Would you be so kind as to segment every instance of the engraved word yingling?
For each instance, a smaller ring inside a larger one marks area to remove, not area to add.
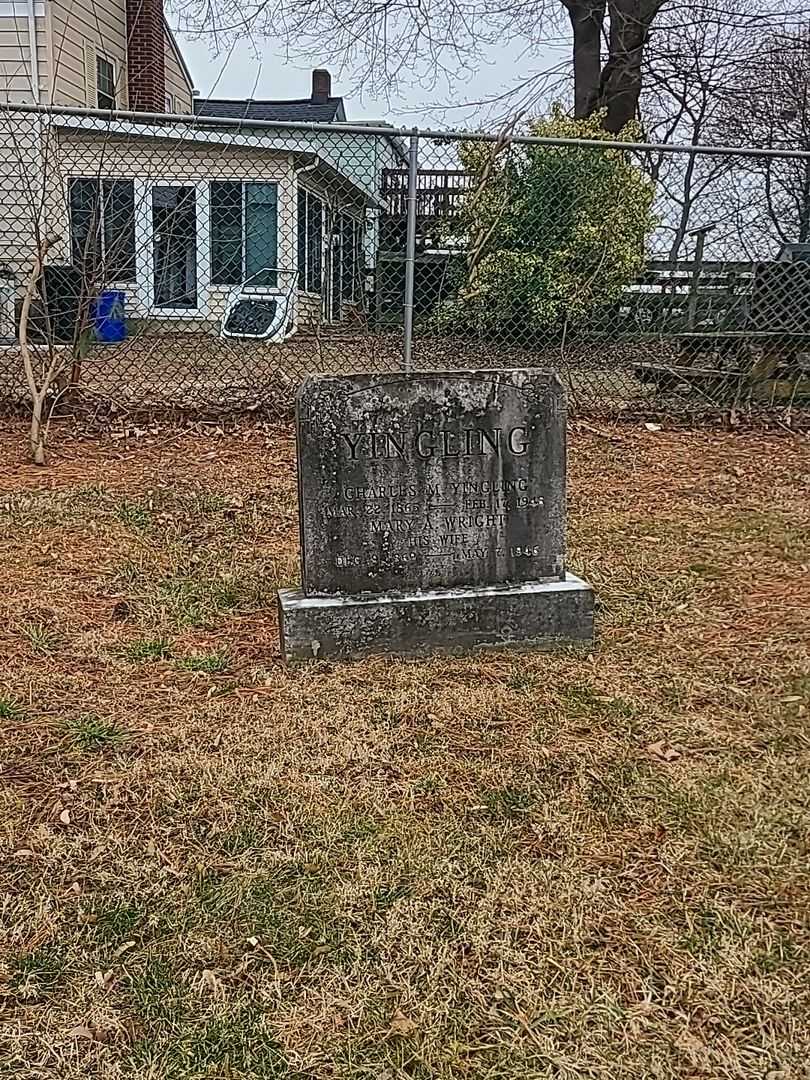
[[[501,456],[504,452],[519,457],[528,453],[529,443],[526,426],[515,426],[505,430],[497,427],[483,428],[424,430],[414,433],[411,438],[403,432],[396,433],[372,431],[357,433],[339,432],[340,445],[349,455],[351,460],[366,459],[386,459],[399,458],[406,461],[410,455],[426,460],[433,457],[478,457],[488,455]]]

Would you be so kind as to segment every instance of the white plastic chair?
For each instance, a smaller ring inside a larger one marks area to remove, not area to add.
[[[294,334],[297,328],[295,304],[298,269],[267,267],[258,271],[233,290],[227,301],[221,322],[220,335],[226,338],[258,339],[274,342],[282,342]],[[276,274],[276,286],[259,284],[256,280],[270,273]]]

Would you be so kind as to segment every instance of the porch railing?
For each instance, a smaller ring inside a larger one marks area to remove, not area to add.
[[[421,219],[441,220],[457,216],[460,211],[465,194],[471,186],[473,179],[472,175],[462,170],[420,169],[417,178],[417,217]],[[392,218],[405,217],[407,213],[408,169],[383,169],[382,174],[381,191],[385,204],[385,213]]]

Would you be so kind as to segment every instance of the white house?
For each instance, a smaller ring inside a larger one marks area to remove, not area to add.
[[[247,280],[270,285],[291,282],[298,322],[341,321],[363,300],[364,274],[373,262],[382,170],[402,163],[404,152],[394,135],[300,127],[311,122],[333,126],[346,122],[343,100],[332,96],[328,72],[315,71],[309,98],[283,102],[199,100],[189,74],[157,0],[29,0],[0,5],[0,96],[7,105],[55,106],[45,114],[0,107],[0,209],[7,225],[0,239],[0,260],[12,295],[18,297],[44,235],[53,238],[46,260],[79,268],[92,288],[122,290],[130,317],[201,329],[218,322],[228,298]]]

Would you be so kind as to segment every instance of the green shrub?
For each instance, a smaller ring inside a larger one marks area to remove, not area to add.
[[[472,141],[460,144],[461,165],[474,176],[455,229],[469,256],[455,297],[440,308],[439,319],[447,327],[525,338],[553,334],[584,320],[595,311],[618,300],[624,288],[637,277],[644,264],[645,240],[654,226],[652,182],[624,150],[594,147],[516,144],[497,150],[497,144]],[[602,130],[600,116],[575,121],[556,108],[549,118],[531,122],[530,131],[534,136],[577,139],[617,139]],[[637,139],[640,133],[630,124],[618,138],[625,142]]]

